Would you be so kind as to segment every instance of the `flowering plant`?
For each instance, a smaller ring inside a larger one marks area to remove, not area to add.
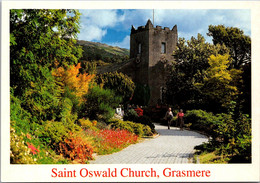
[[[37,152],[41,152],[39,150],[34,147],[34,145],[27,142],[28,148],[30,148],[30,149],[33,154],[37,154]]]
[[[134,109],[140,118],[141,115],[142,117],[143,115],[143,110],[142,109],[138,107],[139,108]]]
[[[115,130],[107,129],[103,129],[105,130],[96,131],[90,130],[86,130],[87,135],[94,138],[94,144],[93,144],[96,148],[98,153],[101,154],[107,154],[118,151],[133,143],[136,143],[138,138],[138,136],[126,130],[118,130],[120,129]]]

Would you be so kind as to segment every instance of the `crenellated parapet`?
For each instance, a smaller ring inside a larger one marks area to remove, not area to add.
[[[149,19],[146,24],[145,26],[140,26],[136,29],[132,24],[131,33],[132,34],[133,34],[141,32],[148,30],[154,29],[152,30],[157,31],[161,31],[170,32],[177,33],[177,25],[173,25],[175,26],[170,30],[170,28],[168,27],[161,28],[163,27],[157,25],[155,28],[151,21],[150,19]]]

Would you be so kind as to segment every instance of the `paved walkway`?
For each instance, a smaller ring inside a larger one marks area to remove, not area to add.
[[[185,131],[180,131],[179,128],[173,127],[169,130],[164,126],[155,123],[155,130],[160,134],[157,138],[151,139],[145,139],[143,142],[131,145],[119,152],[108,155],[97,156],[95,161],[90,161],[91,164],[171,164],[192,163],[190,159],[192,157],[193,151],[195,146],[203,143],[208,141],[207,137],[200,134],[196,132],[184,130]]]

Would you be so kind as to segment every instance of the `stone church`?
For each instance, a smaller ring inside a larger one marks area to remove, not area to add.
[[[118,69],[118,71],[126,74],[131,77],[133,81],[147,86],[148,85],[150,89],[150,98],[149,105],[152,106],[163,102],[164,98],[162,94],[164,89],[165,89],[167,77],[169,74],[169,67],[174,60],[173,56],[173,52],[176,48],[177,40],[178,39],[177,26],[175,25],[171,30],[167,27],[162,28],[161,26],[154,26],[150,20],[148,20],[145,26],[141,26],[136,29],[134,26],[132,26],[130,38],[130,62]]]

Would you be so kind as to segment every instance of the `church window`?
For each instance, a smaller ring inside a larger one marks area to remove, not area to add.
[[[165,96],[166,88],[162,86],[160,88],[160,101],[163,102],[165,101]]]
[[[162,54],[166,53],[166,43],[162,42],[161,47],[161,52]]]
[[[142,53],[141,52],[141,43],[139,43],[138,46],[138,54]]]

